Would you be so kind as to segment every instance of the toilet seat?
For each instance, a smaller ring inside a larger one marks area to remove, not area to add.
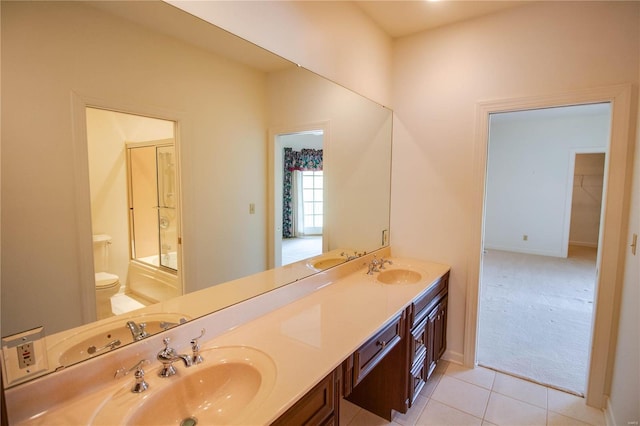
[[[96,289],[102,290],[103,289],[108,289],[114,287],[119,284],[119,276],[105,272],[97,272],[95,275],[95,281]]]

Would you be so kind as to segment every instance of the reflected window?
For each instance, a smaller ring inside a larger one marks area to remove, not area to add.
[[[323,171],[304,171],[300,173],[302,174],[301,196],[303,208],[302,221],[302,227],[304,235],[317,235],[322,234],[323,216]]]

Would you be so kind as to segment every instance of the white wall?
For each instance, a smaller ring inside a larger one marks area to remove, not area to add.
[[[358,8],[352,2],[292,1],[202,1],[164,0],[176,6],[258,45],[384,105],[390,105],[390,89],[392,53],[391,39]]]
[[[566,257],[570,223],[571,191],[573,176],[572,159],[574,150],[590,148],[607,149],[610,130],[610,114],[607,107],[605,111],[593,111],[590,106],[496,114],[491,116],[487,172],[487,184],[485,204],[485,248],[559,257]]]
[[[463,351],[468,256],[473,239],[470,231],[476,218],[471,215],[475,184],[473,180],[475,117],[477,102],[544,94],[565,93],[570,90],[624,83],[638,83],[639,24],[639,4],[635,2],[536,2],[481,18],[396,40],[394,47],[393,88],[393,106],[395,111],[392,189],[392,244],[396,254],[440,261],[453,265],[450,285],[448,343],[450,354],[461,356]]]
[[[80,275],[80,251],[84,248],[79,241],[77,208],[90,205],[89,193],[77,193],[75,155],[81,147],[74,145],[71,93],[112,105],[120,105],[128,112],[161,111],[163,115],[179,117],[184,217],[183,235],[186,272],[195,271],[184,280],[194,290],[266,268],[266,150],[265,75],[170,38],[151,33],[126,21],[110,17],[87,6],[72,2],[2,2],[2,336],[46,323],[48,334],[83,323],[79,288],[93,283],[83,281]],[[256,202],[256,215],[249,215],[248,205]],[[238,240],[238,234],[251,236]]]

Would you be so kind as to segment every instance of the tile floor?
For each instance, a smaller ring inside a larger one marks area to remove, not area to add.
[[[395,426],[428,425],[445,426],[449,425],[508,426],[560,426],[605,425],[605,419],[602,411],[585,405],[584,399],[576,396],[484,368],[468,369],[457,364],[441,361],[429,381],[408,413],[402,415],[397,412],[391,423],[345,400],[341,403],[340,424],[347,426],[369,426],[388,425]]]

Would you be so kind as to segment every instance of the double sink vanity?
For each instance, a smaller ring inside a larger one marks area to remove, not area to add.
[[[339,424],[339,399],[344,398],[382,417],[391,419],[393,411],[406,412],[428,379],[446,346],[446,322],[449,267],[442,264],[392,257],[388,247],[286,286],[148,337],[135,343],[6,390],[10,424],[48,425],[59,424],[121,425],[270,424]]]

